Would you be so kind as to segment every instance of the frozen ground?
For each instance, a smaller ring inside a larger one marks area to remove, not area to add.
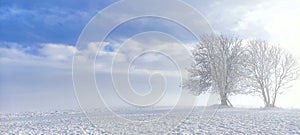
[[[171,130],[169,134],[273,134],[300,134],[300,110],[295,110],[271,109],[267,110],[257,109],[219,109],[208,123],[203,123],[201,117],[202,108],[196,108],[187,119],[179,124],[175,129]],[[102,116],[107,120],[100,124],[104,125],[96,126],[91,123],[84,114],[79,111],[55,111],[51,112],[32,112],[12,114],[1,114],[0,119],[0,135],[11,134],[109,134],[113,133],[128,134],[136,133],[137,129],[141,129],[135,124],[129,124],[125,126],[119,126],[118,121],[107,115]],[[141,120],[147,117],[155,117],[160,116],[166,111],[162,110],[154,110],[150,112],[129,111],[127,110],[119,113],[127,117]],[[139,134],[150,134],[157,133],[156,129],[152,127],[139,130]],[[174,120],[176,117],[173,119],[168,119],[158,126],[162,128],[168,124],[177,124]],[[104,127],[117,132],[110,132],[103,129]],[[181,115],[181,111],[177,111],[176,114]]]

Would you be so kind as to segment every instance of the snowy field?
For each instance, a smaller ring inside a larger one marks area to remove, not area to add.
[[[231,108],[219,109],[207,123],[201,122],[203,117],[201,117],[202,108],[196,108],[189,116],[186,120],[180,123],[174,123],[176,118],[164,121],[160,127],[163,127],[168,124],[178,125],[175,129],[170,130],[168,134],[273,134],[300,134],[300,110],[294,110],[272,109],[267,110],[261,109],[243,109]],[[101,124],[104,125],[97,126],[93,125],[83,113],[79,111],[67,110],[69,111],[37,112],[32,112],[12,114],[1,114],[0,121],[0,135],[11,134],[113,134],[117,133],[124,134],[133,134],[136,129],[141,129],[135,124],[129,124],[125,126],[120,126],[117,121],[113,119],[108,115],[102,115],[107,120]],[[127,111],[129,110],[118,113],[129,118],[131,117],[137,119],[147,119],[144,117],[155,117],[160,116],[166,111],[162,110],[154,110],[148,113],[144,112],[132,111]],[[139,134],[148,134],[159,133],[152,127],[142,129],[143,133],[140,130]],[[105,127],[115,131],[117,131],[113,133],[105,130],[101,127]],[[177,111],[176,113],[179,117],[182,111]]]

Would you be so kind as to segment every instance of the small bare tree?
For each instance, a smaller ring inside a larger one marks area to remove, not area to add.
[[[250,81],[249,82],[249,87],[251,92],[259,94],[263,99],[265,107],[275,107],[275,104],[278,94],[282,94],[293,80],[297,79],[299,72],[299,66],[296,59],[289,53],[285,51],[281,48],[277,46],[270,46],[268,42],[263,40],[252,40],[248,42],[248,57],[247,64],[246,68],[248,73],[247,77]]]
[[[233,94],[238,94],[242,93],[240,86],[243,77],[242,73],[244,66],[244,62],[241,58],[245,54],[243,53],[242,40],[235,37],[230,37],[222,35],[221,36],[211,35],[206,35],[201,38],[200,44],[195,47],[192,53],[194,60],[194,62],[188,70],[190,74],[189,78],[184,82],[184,87],[190,90],[193,94],[198,95],[208,92],[217,93],[220,97],[221,105],[229,106],[228,105],[232,106],[228,99],[229,96]]]

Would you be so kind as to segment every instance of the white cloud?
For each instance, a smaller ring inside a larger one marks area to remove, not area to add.
[[[232,27],[231,30],[248,38],[257,38],[268,39],[274,42],[286,44],[290,44],[289,46],[293,44],[299,43],[298,37],[299,33],[300,25],[300,20],[297,16],[300,12],[299,5],[300,7],[300,2],[292,0],[277,0],[275,1],[267,1],[259,2],[255,5],[253,9],[248,11],[241,15],[236,26]]]
[[[72,59],[72,57],[74,53],[76,50],[77,49],[73,46],[61,44],[55,44],[47,43],[49,44],[45,44],[41,45],[43,46],[39,51],[42,55],[46,56],[46,58],[53,60],[59,60],[57,61],[64,60],[68,60]]]

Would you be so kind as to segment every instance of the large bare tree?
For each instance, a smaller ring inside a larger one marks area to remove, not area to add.
[[[236,37],[232,37],[221,35],[220,36],[214,35],[206,35],[201,38],[200,44],[195,47],[192,53],[194,58],[194,62],[188,70],[190,74],[188,79],[184,82],[184,87],[190,90],[193,94],[198,95],[208,92],[216,93],[220,96],[221,105],[232,106],[228,99],[229,96],[233,94],[239,94],[243,92],[240,85],[243,80],[242,72],[244,67],[244,61],[240,58],[244,57],[242,42],[242,40]]]
[[[248,42],[248,56],[247,63],[248,63],[247,67],[249,83],[249,87],[251,92],[259,94],[262,98],[266,107],[275,107],[275,104],[278,94],[280,94],[287,90],[286,88],[289,87],[290,82],[298,78],[299,72],[299,66],[295,57],[278,46],[271,46],[267,41],[261,40],[252,40]]]

